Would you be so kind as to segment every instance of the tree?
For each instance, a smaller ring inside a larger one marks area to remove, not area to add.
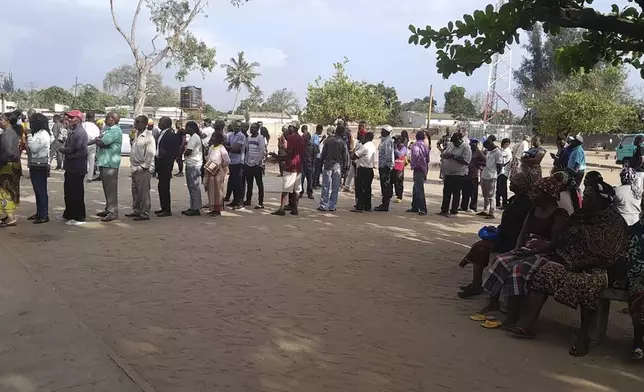
[[[475,117],[477,114],[473,104],[465,95],[465,88],[454,85],[452,85],[449,91],[444,93],[445,101],[444,112],[452,114],[455,119]]]
[[[390,125],[395,126],[402,125],[402,119],[400,118],[401,106],[401,102],[398,98],[397,92],[394,87],[385,86],[383,81],[377,84],[371,84],[367,87],[372,90],[373,93],[381,96],[384,98],[385,106],[388,108],[389,112],[386,119],[386,123]]]
[[[5,93],[7,94],[12,93],[16,90],[14,81],[13,76],[11,72],[7,73],[0,73],[0,92]]]
[[[233,105],[232,114],[235,114],[238,99],[241,88],[244,87],[250,92],[255,88],[253,83],[254,79],[262,75],[255,71],[261,65],[257,62],[248,63],[244,57],[244,52],[242,51],[237,54],[237,58],[230,58],[229,64],[223,64],[222,66],[226,71],[226,76],[225,80],[228,84],[228,91],[234,90],[236,91],[234,104]]]
[[[424,113],[428,112],[429,96],[427,96],[421,99],[416,97],[413,101],[403,103],[401,106],[401,111],[412,111]],[[437,101],[432,97],[432,112],[438,112],[437,105]]]
[[[370,124],[382,124],[386,121],[389,110],[385,105],[384,97],[377,94],[365,83],[351,80],[345,71],[345,67],[349,60],[345,58],[345,60],[334,64],[335,75],[329,79],[324,81],[319,77],[312,83],[308,85],[307,91],[305,115],[307,121],[325,125],[334,123],[338,118],[347,121],[366,121]]]
[[[591,6],[592,1],[584,0],[565,0],[555,1],[533,0],[510,0],[497,10],[489,3],[484,10],[477,10],[470,14],[465,14],[463,20],[451,21],[446,26],[436,30],[429,26],[420,29],[411,24],[409,43],[423,46],[427,48],[434,44],[436,48],[438,72],[446,78],[453,74],[461,72],[469,75],[483,64],[490,63],[495,53],[503,53],[507,45],[519,41],[519,30],[531,30],[536,22],[542,22],[544,31],[557,36],[562,28],[577,28],[586,29],[582,41],[558,50],[556,57],[564,70],[584,68],[589,70],[600,61],[615,65],[626,63],[633,65],[644,76],[642,57],[644,53],[644,43],[641,39],[644,34],[643,0],[630,0],[628,5],[621,7],[617,4],[612,4],[610,13]]]
[[[103,80],[103,90],[107,93],[122,98],[123,103],[134,104],[136,99],[136,92],[138,84],[138,72],[134,66],[125,64],[111,70],[107,72]],[[162,75],[155,73],[149,72],[147,76],[147,81],[144,92],[147,97],[155,93],[158,89],[163,87]]]
[[[485,95],[481,92],[477,92],[471,95],[467,98],[471,101],[474,108],[475,114],[476,112],[476,117],[483,117],[483,115],[485,104]]]
[[[90,84],[79,84],[73,88],[76,92],[75,97],[73,100],[72,106],[83,111],[103,112],[107,106],[114,106],[118,104],[118,98],[107,94],[101,91],[96,87]]]
[[[299,108],[299,102],[294,92],[285,88],[273,92],[267,99],[261,107],[261,111],[272,112],[277,112],[281,113],[285,112],[294,114]]]
[[[53,108],[55,104],[61,104],[70,106],[73,103],[74,97],[69,91],[61,87],[57,86],[51,86],[47,88],[37,91],[36,95],[37,97],[38,106],[48,108]]]
[[[243,112],[255,111],[259,111],[264,103],[263,92],[259,86],[254,86],[250,92],[250,96],[240,102],[238,109]]]
[[[545,66],[545,60],[542,38],[542,30],[540,24],[535,24],[530,32],[528,43],[523,46],[527,53],[528,57],[524,56],[519,67],[513,74],[514,80],[518,86],[514,91],[516,97],[523,105],[536,91],[542,91],[551,80],[551,76]]]
[[[157,107],[175,107],[179,106],[180,102],[180,97],[179,92],[176,88],[169,86],[161,85],[148,97],[147,102],[148,106]]]
[[[190,71],[197,70],[203,73],[212,71],[215,65],[215,49],[207,46],[204,42],[197,39],[188,29],[197,16],[203,13],[208,3],[208,0],[137,0],[135,11],[132,20],[130,31],[126,33],[117,20],[114,0],[110,0],[110,7],[113,25],[127,43],[133,55],[136,74],[136,81],[134,95],[134,116],[141,115],[145,104],[148,79],[152,69],[159,63],[164,62],[167,68],[177,67],[176,79],[183,82]],[[150,19],[157,33],[151,41],[151,51],[142,50],[141,42],[137,41],[137,30],[140,13],[145,3],[150,13]],[[236,6],[247,0],[230,0]],[[164,43],[157,47],[159,41]]]
[[[217,110],[211,105],[206,103],[204,106],[204,114],[205,118],[208,118],[212,120],[216,119],[222,116],[224,113]]]

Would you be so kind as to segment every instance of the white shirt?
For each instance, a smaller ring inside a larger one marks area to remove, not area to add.
[[[359,158],[355,161],[356,167],[363,168],[372,168],[376,167],[375,159],[377,152],[373,142],[369,141],[364,144],[358,143],[356,147],[355,153]]]
[[[83,125],[88,137],[88,141],[91,141],[100,136],[101,131],[99,127],[95,124],[92,122],[84,122]]]
[[[209,126],[210,127],[204,127],[201,131],[204,136],[205,134],[205,138],[201,139],[203,146],[207,147],[212,135],[213,135],[214,131],[214,128]]]
[[[525,140],[523,140],[519,143],[515,144],[513,154],[514,158],[519,159],[523,158],[523,154],[529,150],[530,146],[529,142]]]
[[[186,150],[192,150],[190,155],[185,156],[185,162],[186,166],[194,167],[198,167],[203,165],[203,153],[201,140],[200,136],[195,133],[189,139],[186,146]]]
[[[488,152],[486,156],[486,165],[483,170],[481,178],[485,180],[492,180],[498,178],[497,165],[503,165],[503,155],[501,149],[497,147],[497,148],[493,150]]]
[[[615,206],[629,226],[631,226],[640,220],[641,208],[641,199],[637,199],[630,185],[622,185],[614,188],[615,192]]]
[[[509,146],[504,149],[501,149],[502,155],[503,165],[504,165],[500,174],[504,175],[508,178],[510,170],[510,165],[508,164],[512,159],[513,155]]]

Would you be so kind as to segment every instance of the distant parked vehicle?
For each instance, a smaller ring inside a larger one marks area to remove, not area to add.
[[[644,134],[641,133],[637,134],[630,134],[624,135],[619,145],[616,150],[616,164],[622,164],[625,166],[630,166],[631,162],[635,149],[634,141],[635,137],[639,135],[644,136]]]
[[[119,123],[122,130],[122,148],[121,155],[129,156],[131,151],[130,137],[129,135],[134,125],[134,119],[121,119]]]

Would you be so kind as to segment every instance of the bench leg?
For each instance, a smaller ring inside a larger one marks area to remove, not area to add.
[[[596,320],[591,337],[595,342],[600,342],[606,335],[607,330],[610,311],[610,299],[601,299],[597,311]]]

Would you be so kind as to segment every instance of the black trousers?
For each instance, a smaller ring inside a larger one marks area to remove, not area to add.
[[[401,199],[403,198],[404,186],[404,169],[400,171],[396,170],[393,170],[393,182],[395,193],[397,199]]]
[[[172,166],[164,165],[156,169],[158,180],[158,191],[160,203],[160,209],[167,212],[171,212],[171,204],[170,183],[172,176]]]
[[[321,158],[316,158],[315,165],[315,169],[313,175],[313,180],[314,186],[319,187],[320,185],[320,176],[322,172],[322,163]]]
[[[63,218],[70,220],[74,220],[84,222],[86,219],[86,212],[84,200],[84,182],[85,174],[83,173],[65,171],[64,176],[64,195],[65,209],[63,213]]]
[[[443,196],[441,208],[441,213],[447,213],[448,211],[452,213],[457,213],[459,207],[461,191],[465,180],[465,176],[451,175],[445,175],[444,177]],[[450,207],[450,201],[451,203],[451,210]]]
[[[301,186],[302,190],[299,194],[303,194],[306,189],[307,196],[313,194],[313,178],[314,167],[305,163],[302,166]],[[307,185],[306,188],[304,186],[305,180]]]
[[[263,168],[261,166],[246,166],[244,170],[244,174],[246,182],[246,201],[251,203],[253,191],[253,181],[257,182],[258,192],[258,204],[263,206],[264,196],[263,172]]]
[[[178,167],[178,170],[181,174],[183,171],[184,165],[184,161],[183,154],[178,154],[180,155],[176,158],[176,162]]]
[[[379,168],[380,186],[381,186],[382,200],[381,206],[382,206],[388,209],[389,207],[390,201],[394,193],[393,189],[392,176],[393,170],[388,168]]]
[[[470,178],[464,178],[463,182],[462,191],[462,196],[460,205],[462,210],[467,210],[469,209],[475,211],[477,210],[478,202],[478,191],[479,189],[478,178],[468,179]]]
[[[500,174],[497,179],[496,196],[496,206],[504,205],[508,205],[508,178],[505,174]]]
[[[240,164],[233,164],[229,165],[229,177],[226,195],[226,199],[229,200],[231,195],[233,196],[233,203],[242,204],[243,202],[244,181],[243,174],[243,166],[240,162]]]
[[[371,210],[372,208],[371,202],[372,196],[372,184],[374,176],[374,172],[372,168],[358,167],[356,173],[355,183],[356,205],[356,210]]]

